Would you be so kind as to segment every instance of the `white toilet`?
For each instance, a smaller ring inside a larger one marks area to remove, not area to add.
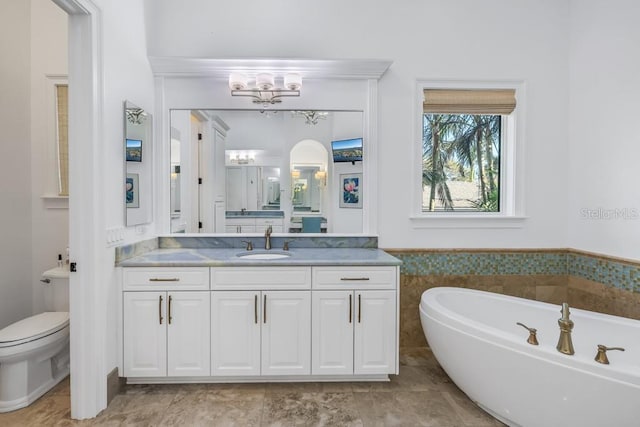
[[[0,330],[0,413],[15,410],[29,405],[49,390],[69,374],[69,324],[68,301],[68,270],[63,267],[49,270],[43,274],[45,285],[45,306],[50,310],[16,322]]]

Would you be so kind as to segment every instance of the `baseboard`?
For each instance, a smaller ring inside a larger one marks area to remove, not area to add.
[[[108,374],[107,379],[107,405],[120,393],[126,383],[126,378],[120,378],[118,374],[118,368],[116,367]]]

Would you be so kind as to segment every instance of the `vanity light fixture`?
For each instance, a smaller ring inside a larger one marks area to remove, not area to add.
[[[300,90],[302,86],[302,78],[299,74],[293,73],[286,74],[283,79],[284,88],[279,88],[275,86],[275,78],[273,74],[269,73],[258,73],[255,78],[255,87],[249,87],[249,78],[244,74],[235,72],[230,74],[229,79],[229,86],[232,96],[243,96],[253,98],[253,103],[260,104],[266,106],[282,102],[282,97],[296,97],[300,96]]]
[[[326,182],[327,172],[324,170],[320,170],[316,171],[314,176],[317,181],[319,181],[322,186],[326,186]]]
[[[305,123],[311,125],[316,125],[320,119],[326,119],[329,113],[326,111],[319,111],[308,110],[304,111],[292,111],[291,113],[292,117],[301,117],[305,119]]]
[[[294,179],[299,179],[301,174],[300,171],[296,169],[292,169],[294,170],[291,170],[291,177]]]
[[[236,165],[244,165],[253,164],[255,161],[255,153],[251,151],[239,150],[241,151],[235,151],[227,152],[229,159],[229,164]]]

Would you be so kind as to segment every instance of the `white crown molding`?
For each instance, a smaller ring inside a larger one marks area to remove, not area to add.
[[[180,77],[205,77],[227,79],[231,72],[242,72],[251,77],[260,72],[270,72],[280,74],[291,72],[299,73],[304,79],[378,79],[385,73],[393,62],[389,60],[373,59],[248,59],[227,59],[176,57],[149,57],[151,67],[155,76]]]

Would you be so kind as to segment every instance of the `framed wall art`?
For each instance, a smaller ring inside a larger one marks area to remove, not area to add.
[[[340,174],[339,179],[340,189],[338,194],[340,194],[339,207],[342,208],[362,208],[362,173],[354,173],[350,174]]]

